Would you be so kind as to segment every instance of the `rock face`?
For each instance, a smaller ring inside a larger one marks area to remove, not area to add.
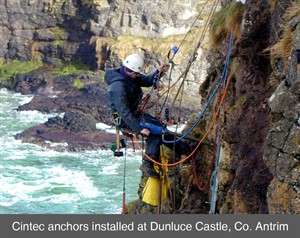
[[[11,59],[28,60],[32,59],[41,60],[46,63],[55,64],[59,63],[58,59],[65,61],[75,59],[81,59],[87,64],[93,67],[97,67],[97,57],[104,52],[98,52],[99,54],[95,54],[96,46],[94,37],[117,37],[121,35],[134,35],[143,37],[158,38],[165,37],[169,35],[186,33],[190,27],[190,19],[196,18],[199,1],[192,0],[186,3],[162,0],[154,1],[126,1],[122,0],[112,1],[88,1],[80,0],[76,1],[56,0],[40,0],[36,1],[24,0],[0,0],[0,7],[1,18],[0,23],[0,31],[2,32],[0,39],[3,43],[0,47],[0,57],[7,59]]]
[[[244,7],[244,11],[240,38],[233,43],[231,59],[234,63],[235,67],[222,111],[222,116],[217,126],[221,128],[222,159],[218,167],[218,183],[216,213],[252,214],[263,213],[275,213],[300,214],[299,202],[300,192],[299,180],[300,176],[300,167],[299,154],[300,150],[299,135],[299,98],[300,78],[299,63],[296,52],[299,47],[299,15],[288,21],[292,29],[292,48],[286,57],[281,55],[271,61],[270,56],[263,52],[270,46],[278,42],[278,35],[282,35],[283,15],[283,9],[291,6],[291,1],[278,1],[273,10],[268,1],[246,0]],[[225,40],[221,49],[213,51],[209,62],[215,62],[208,70],[208,75],[201,89],[202,95],[207,102],[209,94],[214,90],[224,66],[226,47],[229,41]],[[198,190],[195,183],[191,183],[186,188],[185,204],[177,212],[186,213],[196,210],[193,205],[197,204],[198,212],[209,212],[205,205],[205,201],[211,201],[212,193]],[[198,178],[204,185],[203,174],[207,174],[211,161],[202,150],[197,157],[202,174]],[[200,135],[207,130],[214,115],[208,113],[199,127]],[[212,113],[217,108],[219,97],[212,104]],[[214,137],[213,133],[207,137],[212,141]],[[226,5],[231,1],[222,1]],[[194,179],[190,172],[190,180]],[[208,158],[203,162],[203,157]]]
[[[91,58],[95,49],[89,42],[90,39],[93,34],[89,29],[89,21],[91,13],[89,6],[85,5],[78,1],[76,5],[73,5],[73,1],[63,1],[41,0],[36,1],[24,0],[26,1],[14,0],[10,1],[4,0],[0,0],[0,12],[1,16],[0,25],[1,37],[0,56],[6,59],[29,60],[38,60],[55,65],[59,63],[58,59],[68,61],[76,58],[80,59],[95,68],[95,58]]]
[[[267,192],[267,196],[269,208],[269,212],[273,214],[285,213],[290,214],[300,214],[300,140],[300,122],[299,118],[300,104],[299,98],[300,94],[300,70],[299,65],[300,61],[297,57],[297,52],[300,48],[300,43],[299,39],[300,31],[300,24],[299,17],[297,15],[288,20],[288,25],[293,29],[291,33],[291,50],[288,56],[288,62],[284,62],[283,57],[279,61],[275,66],[273,74],[276,79],[280,82],[275,91],[269,99],[268,103],[270,110],[270,116],[272,123],[265,141],[264,152],[264,159],[270,171],[274,177],[269,186]],[[284,63],[289,67],[283,68]]]
[[[286,1],[279,1],[273,10],[267,1],[257,1],[247,0],[245,6],[241,36],[239,40],[235,42],[232,54],[238,66],[232,82],[230,91],[225,102],[222,124],[223,158],[219,170],[219,197],[217,210],[221,213],[283,213],[300,214],[299,204],[300,190],[299,184],[300,172],[299,168],[300,164],[299,157],[300,148],[299,139],[299,85],[300,79],[299,66],[294,53],[299,47],[299,20],[295,18],[289,22],[293,24],[292,39],[292,49],[289,55],[288,62],[289,68],[282,69],[284,58],[276,58],[276,63],[272,64],[270,58],[261,53],[269,46],[271,42],[276,43],[281,30],[283,10],[282,6],[289,7],[292,2]]]
[[[157,0],[154,1],[150,0],[124,1],[117,0],[109,4],[102,3],[98,10],[99,10],[98,19],[94,24],[93,28],[97,35],[101,35],[107,37],[114,37],[122,35],[132,35],[153,38],[159,38],[171,35],[184,34],[190,29],[190,22],[186,19],[190,19],[198,14],[197,9],[199,10],[201,2],[194,0],[184,2],[176,0],[175,1]]]
[[[271,67],[268,58],[258,55],[269,45],[270,25],[270,9],[267,1],[262,1],[258,2],[249,0],[245,5],[245,9],[241,37],[233,46],[234,50],[233,55],[238,59],[238,67],[235,80],[232,84],[231,92],[228,96],[225,103],[224,120],[224,129],[222,138],[225,142],[224,148],[229,151],[224,152],[230,157],[225,157],[222,163],[226,163],[227,167],[223,166],[224,172],[229,174],[226,181],[220,181],[224,200],[219,202],[219,208],[221,213],[268,213],[268,207],[265,192],[272,177],[267,168],[263,160],[263,143],[268,131],[269,124],[267,100],[272,94],[272,89],[269,83],[269,76],[271,73]],[[257,15],[258,10],[261,13]]]

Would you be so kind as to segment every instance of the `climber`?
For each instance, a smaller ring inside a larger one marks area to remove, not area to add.
[[[147,75],[141,74],[144,66],[144,60],[139,54],[130,54],[124,59],[122,67],[111,70],[106,70],[104,78],[109,87],[107,92],[108,104],[113,115],[121,118],[119,127],[128,130],[146,137],[146,148],[145,150],[146,154],[156,161],[159,159],[160,147],[162,143],[162,135],[150,133],[150,130],[142,126],[140,122],[141,121],[160,126],[163,124],[158,119],[147,113],[141,112],[138,110],[138,106],[142,99],[143,95],[142,87],[152,87],[154,79],[157,74],[163,74],[167,72],[169,68],[169,63],[162,63],[157,70],[150,74]],[[159,178],[159,174],[155,171],[153,162],[151,161],[144,155],[142,164],[139,169],[150,177]],[[180,141],[176,143],[175,150],[176,154],[188,154],[191,150],[190,144]],[[174,136],[166,134],[165,139],[169,141],[174,140]],[[173,143],[169,143],[165,145],[172,149]]]

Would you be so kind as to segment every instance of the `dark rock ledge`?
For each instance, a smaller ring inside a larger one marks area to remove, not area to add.
[[[18,110],[36,110],[47,113],[64,113],[63,117],[57,116],[49,119],[46,123],[31,127],[16,135],[15,138],[21,140],[25,143],[32,143],[40,146],[58,151],[76,151],[102,149],[108,148],[111,142],[115,141],[115,135],[107,133],[96,128],[96,123],[101,122],[111,124],[109,117],[109,111],[106,105],[106,86],[100,81],[101,75],[84,72],[83,73],[53,78],[45,71],[40,70],[29,75],[25,75],[17,76],[16,82],[14,90],[23,94],[33,94],[35,95],[29,103],[19,106]],[[72,85],[77,78],[85,85],[79,89]]]
[[[92,116],[88,115],[78,112],[66,112],[63,118],[59,117],[50,118],[46,123],[35,126],[27,129],[21,133],[15,136],[16,139],[21,139],[23,142],[36,144],[46,148],[52,149],[58,151],[69,151],[76,152],[86,150],[107,149],[111,142],[115,140],[115,135],[104,132],[96,129],[96,121]]]

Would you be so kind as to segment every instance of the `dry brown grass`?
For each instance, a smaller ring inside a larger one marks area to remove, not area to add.
[[[278,40],[278,42],[264,50],[264,53],[269,53],[271,58],[271,62],[275,62],[275,58],[279,58],[283,59],[284,63],[284,68],[287,69],[288,65],[288,59],[291,55],[292,50],[293,38],[293,34],[292,29],[289,23],[293,18],[299,16],[300,14],[300,3],[294,3],[292,6],[287,9],[283,17],[285,23],[281,26],[283,33]]]
[[[287,58],[290,56],[292,47],[292,32],[291,28],[288,25],[284,26],[284,31],[283,35],[276,44],[266,49],[270,51],[271,58],[281,57],[283,58]]]
[[[212,21],[210,29],[210,36],[212,44],[212,47],[219,47],[226,36],[229,32],[232,32],[233,34],[234,39],[238,39],[240,37],[241,31],[241,24],[243,16],[244,9],[244,5],[239,2],[233,1],[223,8],[218,12],[215,15],[212,19]]]

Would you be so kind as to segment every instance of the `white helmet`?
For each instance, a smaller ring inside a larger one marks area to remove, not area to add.
[[[123,62],[123,65],[127,68],[137,73],[140,73],[142,70],[144,66],[144,60],[140,55],[136,54],[131,54],[127,56]]]

